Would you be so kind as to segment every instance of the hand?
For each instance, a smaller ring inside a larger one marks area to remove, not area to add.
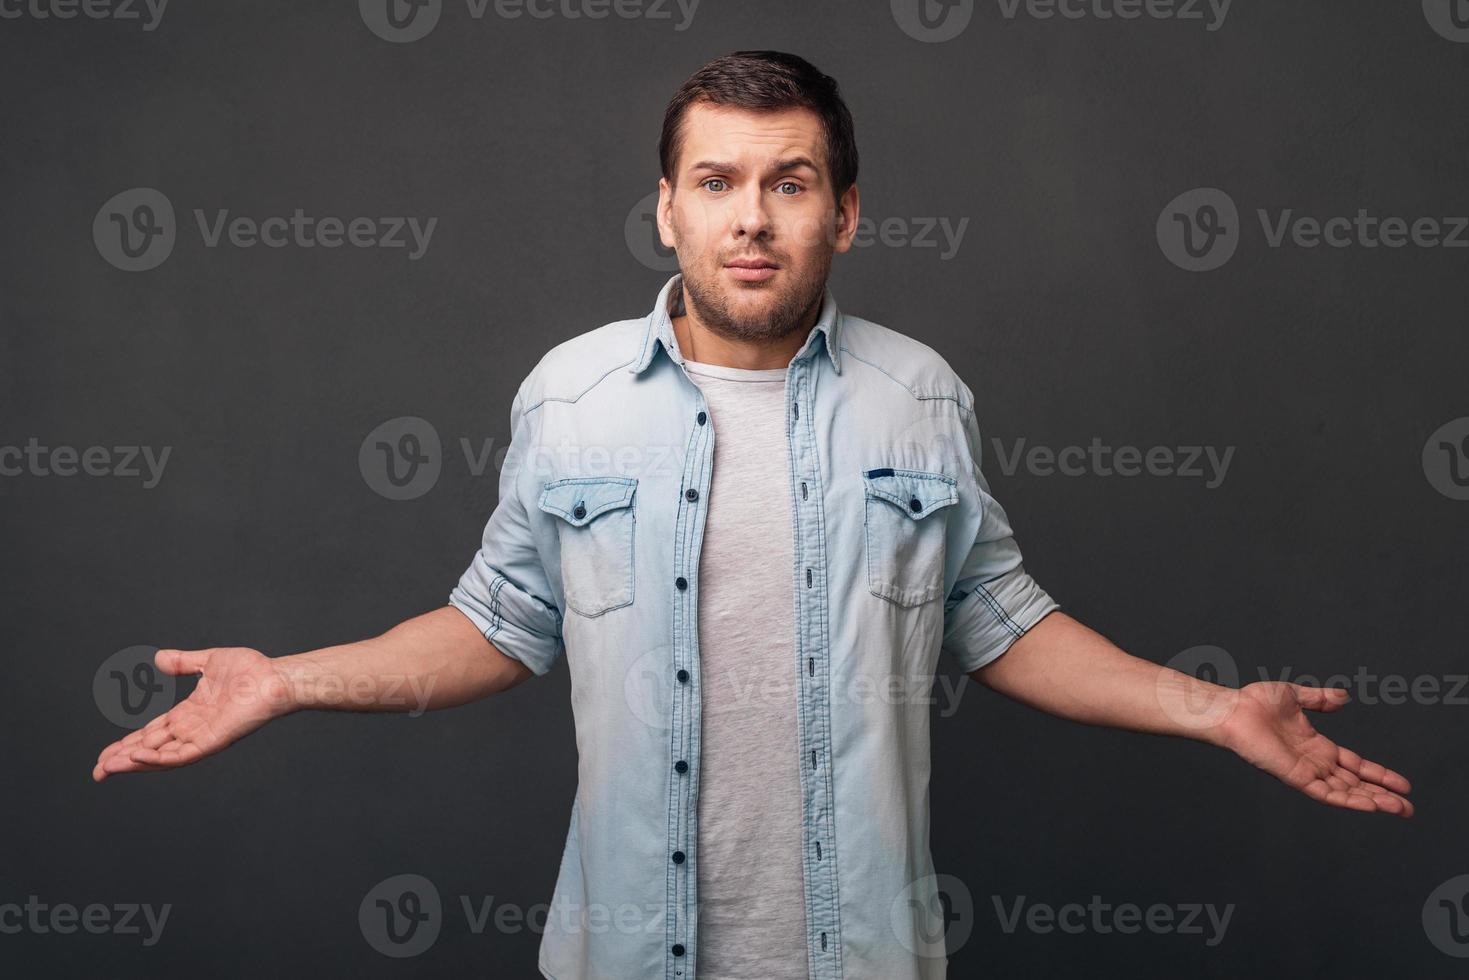
[[[268,656],[249,648],[216,648],[194,651],[159,649],[154,658],[158,668],[169,675],[204,675],[189,697],[143,727],[104,747],[91,773],[96,782],[114,773],[158,771],[183,766],[217,752],[294,707],[285,681]]]
[[[1333,742],[1313,729],[1302,709],[1327,712],[1338,710],[1350,699],[1345,689],[1313,687],[1283,682],[1257,682],[1242,687],[1224,725],[1222,742],[1245,760],[1321,803],[1362,811],[1392,813],[1406,818],[1414,815],[1414,805],[1403,796],[1412,790],[1408,779]]]

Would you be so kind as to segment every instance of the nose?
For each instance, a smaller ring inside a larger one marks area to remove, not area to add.
[[[730,219],[731,223],[730,232],[735,239],[748,238],[755,240],[763,240],[769,237],[771,232],[770,217],[764,202],[764,188],[755,183],[751,183],[738,195],[732,198]]]

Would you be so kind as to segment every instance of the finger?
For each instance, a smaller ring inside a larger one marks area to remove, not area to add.
[[[1334,789],[1324,780],[1318,779],[1303,787],[1304,793],[1321,803],[1362,812],[1383,812],[1410,818],[1415,810],[1410,802],[1390,792],[1364,784],[1347,790]]]
[[[211,650],[197,650],[191,651],[167,648],[156,651],[155,664],[167,674],[176,675],[201,674]]]
[[[1411,793],[1411,784],[1404,776],[1377,763],[1364,759],[1356,753],[1340,746],[1338,758],[1341,765],[1367,781],[1379,784],[1397,793]]]
[[[1317,779],[1303,787],[1303,792],[1319,802],[1330,805],[1365,812],[1372,812],[1377,809],[1375,801],[1368,795],[1355,790],[1333,789],[1325,780]]]
[[[172,768],[186,765],[202,757],[204,753],[197,744],[180,742],[176,740],[156,750],[140,749],[133,753],[134,761],[165,768]]]
[[[1317,687],[1293,684],[1298,703],[1303,707],[1310,710],[1327,712],[1334,711],[1346,705],[1350,700],[1350,693],[1344,688]]]
[[[102,765],[103,771],[107,775],[130,772],[145,772],[156,771],[159,767],[134,761],[127,753],[120,753],[105,761]]]
[[[155,749],[174,739],[175,735],[168,723],[152,729],[145,734],[139,742],[131,747],[135,750],[139,748],[148,749]]]

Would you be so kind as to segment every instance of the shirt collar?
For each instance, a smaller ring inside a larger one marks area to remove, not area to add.
[[[627,370],[638,375],[650,365],[660,344],[671,359],[681,364],[685,359],[678,349],[672,326],[672,316],[683,314],[681,273],[675,273],[660,290],[653,309],[645,319],[645,328],[639,337],[640,346],[637,357]],[[817,346],[823,344],[835,371],[840,375],[841,368],[839,356],[842,317],[830,289],[825,288],[818,319],[802,347],[793,358],[793,362],[808,356],[814,352]]]

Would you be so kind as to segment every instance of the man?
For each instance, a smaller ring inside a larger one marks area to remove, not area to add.
[[[251,649],[159,650],[161,670],[204,677],[190,699],[102,752],[93,775],[173,768],[217,751],[273,717],[320,704],[323,683],[365,676],[430,690],[429,708],[464,703],[548,672],[563,650],[571,673],[580,780],[539,962],[547,978],[903,980],[944,976],[944,951],[927,918],[938,903],[928,838],[929,692],[941,650],[988,687],[1039,709],[1078,721],[1195,738],[1228,749],[1320,802],[1411,817],[1407,779],[1316,734],[1302,711],[1340,708],[1345,691],[1271,682],[1228,690],[1130,656],[1061,611],[1025,570],[1008,521],[981,472],[973,392],[926,344],[840,311],[826,286],[832,254],[849,250],[858,219],[857,156],[851,119],[834,82],[800,58],[774,52],[742,52],[712,62],[686,82],[665,113],[657,227],[680,263],[647,316],[610,323],[557,345],[526,377],[512,400],[512,448],[480,549],[443,607],[361,642],[271,660]],[[404,707],[384,692],[375,707]]]

